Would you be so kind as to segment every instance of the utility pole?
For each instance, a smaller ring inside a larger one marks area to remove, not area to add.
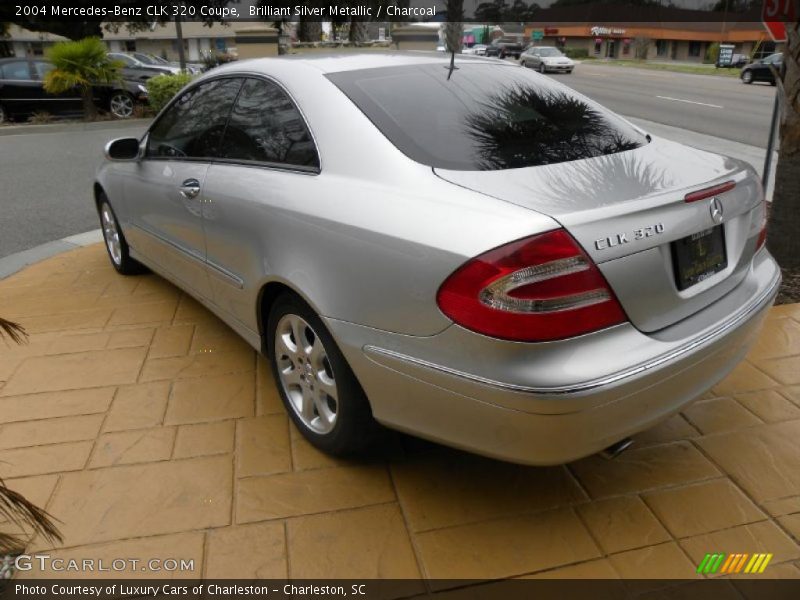
[[[184,42],[182,32],[182,28],[181,19],[179,15],[175,15],[175,19],[176,39],[178,48],[179,62],[181,70],[184,71],[186,70],[186,63],[184,49]]]

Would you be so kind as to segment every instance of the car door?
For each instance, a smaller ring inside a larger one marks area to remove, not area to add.
[[[43,82],[46,75],[56,67],[53,64],[42,60],[34,60],[31,62],[32,70],[32,78],[38,83],[39,99],[36,105],[36,110],[56,115],[69,116],[82,114],[83,110],[81,97],[77,87],[58,94],[52,94],[45,91]]]
[[[243,81],[237,77],[222,77],[201,83],[180,94],[149,130],[145,138],[144,158],[134,163],[118,163],[128,170],[123,186],[126,207],[133,225],[129,241],[133,249],[172,275],[203,298],[211,299],[211,292],[206,271],[206,253],[202,209],[206,196],[203,188],[208,168],[217,151],[229,114]]]
[[[247,78],[230,117],[220,152],[221,157],[212,164],[207,175],[206,190],[209,201],[203,207],[205,222],[209,273],[217,306],[248,328],[254,329],[257,286],[265,271],[282,259],[279,252],[282,236],[293,235],[299,223],[294,213],[305,199],[324,194],[318,174],[320,162],[313,138],[299,109],[282,87],[272,80],[260,78]]]
[[[32,76],[30,63],[26,60],[13,60],[0,64],[0,100],[10,115],[29,115],[36,111],[42,95],[41,84],[35,81]]]

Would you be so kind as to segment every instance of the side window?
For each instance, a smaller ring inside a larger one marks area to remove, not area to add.
[[[46,74],[53,70],[55,68],[53,64],[41,61],[34,61],[33,64],[33,78],[37,80],[43,80]]]
[[[0,73],[3,79],[12,80],[31,80],[31,75],[27,61],[16,61],[4,64],[0,69]]]
[[[231,108],[242,84],[242,80],[228,78],[207,82],[184,92],[150,130],[146,156],[168,158],[213,158],[218,156],[219,146]]]
[[[302,116],[288,95],[277,84],[259,79],[247,79],[232,111],[220,154],[220,158],[319,168],[319,160],[314,143]]]

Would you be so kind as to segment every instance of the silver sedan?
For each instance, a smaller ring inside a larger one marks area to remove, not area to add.
[[[263,59],[233,63],[199,77],[173,99],[141,138],[109,142],[93,190],[111,262],[121,274],[136,274],[145,265],[191,293],[270,360],[280,394],[295,425],[317,447],[338,455],[366,448],[384,426],[485,455],[526,464],[561,464],[599,451],[625,448],[629,437],[669,417],[726,376],[746,354],[778,289],[780,271],[764,246],[766,214],[761,182],[748,164],[653,137],[585,97],[530,70],[475,57],[448,57],[400,53]]]

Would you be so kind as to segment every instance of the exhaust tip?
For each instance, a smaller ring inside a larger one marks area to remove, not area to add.
[[[602,451],[601,454],[605,459],[610,460],[615,458],[630,447],[635,442],[630,438],[626,438],[611,445]]]

